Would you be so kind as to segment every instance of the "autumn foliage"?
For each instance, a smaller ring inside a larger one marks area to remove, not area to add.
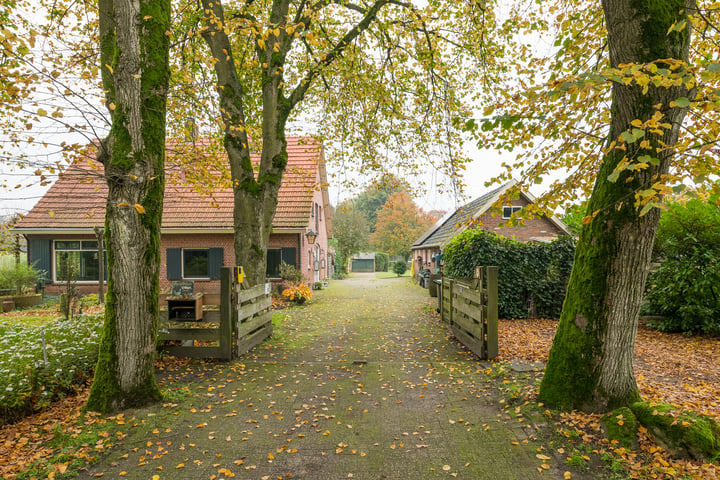
[[[391,195],[378,214],[375,233],[371,234],[371,241],[379,251],[386,252],[393,256],[408,256],[413,242],[419,237],[434,223],[434,219],[418,207],[414,203],[407,192],[403,190]]]

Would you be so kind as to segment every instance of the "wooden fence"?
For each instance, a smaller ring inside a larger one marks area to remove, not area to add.
[[[441,280],[441,293],[439,297],[439,306],[442,320],[449,324],[456,338],[461,342],[481,359],[493,359],[498,355],[498,267],[490,266],[476,269],[475,279],[455,279],[443,276]]]
[[[168,323],[159,330],[159,349],[173,356],[196,358],[215,358],[228,361],[235,355],[243,354],[272,334],[272,318],[270,288],[270,284],[263,284],[246,289],[244,285],[237,282],[237,269],[224,266],[221,270],[221,294],[200,296],[202,312],[195,315],[199,321],[169,322],[165,314],[161,319]],[[180,341],[183,345],[166,345],[167,341]],[[237,340],[235,350],[233,346],[233,338]],[[219,303],[219,310],[209,303],[213,302],[215,306]],[[215,343],[215,345],[203,345],[201,343]],[[177,323],[182,323],[183,327],[177,327]],[[198,340],[201,345],[195,345]]]
[[[271,305],[270,284],[260,284],[246,290],[241,289],[241,285],[238,284],[236,305],[237,313],[237,355],[243,354],[248,351],[263,340],[271,335],[273,330]]]

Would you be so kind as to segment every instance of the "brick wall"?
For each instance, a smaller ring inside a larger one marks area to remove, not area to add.
[[[538,217],[524,220],[524,225],[510,226],[499,226],[508,220],[502,218],[502,210],[495,210],[487,212],[480,217],[483,224],[480,228],[490,232],[494,232],[501,236],[512,238],[522,242],[527,242],[531,240],[548,239],[566,234],[546,217]],[[522,199],[517,199],[512,202],[513,206],[526,206],[530,203]]]
[[[235,265],[235,260],[233,242],[233,234],[201,234],[165,234],[161,235],[161,244],[160,287],[161,293],[166,293],[170,291],[173,283],[167,279],[167,248],[223,248],[223,266],[231,266]],[[219,293],[220,289],[220,280],[195,280],[194,288],[196,292],[213,293]]]
[[[412,273],[415,276],[423,270],[427,269],[433,272],[438,268],[437,262],[432,257],[439,252],[439,248],[434,247],[432,248],[425,248],[413,250],[412,254],[414,270]]]

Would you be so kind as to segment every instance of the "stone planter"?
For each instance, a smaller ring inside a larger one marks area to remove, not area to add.
[[[14,308],[15,304],[12,298],[13,297],[2,297],[1,301],[2,305],[2,311],[3,313],[12,311]]]
[[[39,305],[42,303],[42,295],[38,294],[33,294],[31,295],[25,295],[13,296],[12,299],[14,302],[15,308],[24,308]]]

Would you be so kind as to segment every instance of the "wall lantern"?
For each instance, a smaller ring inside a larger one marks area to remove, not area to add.
[[[317,234],[311,230],[305,234],[307,238],[307,240],[310,245],[314,244],[317,237]]]

